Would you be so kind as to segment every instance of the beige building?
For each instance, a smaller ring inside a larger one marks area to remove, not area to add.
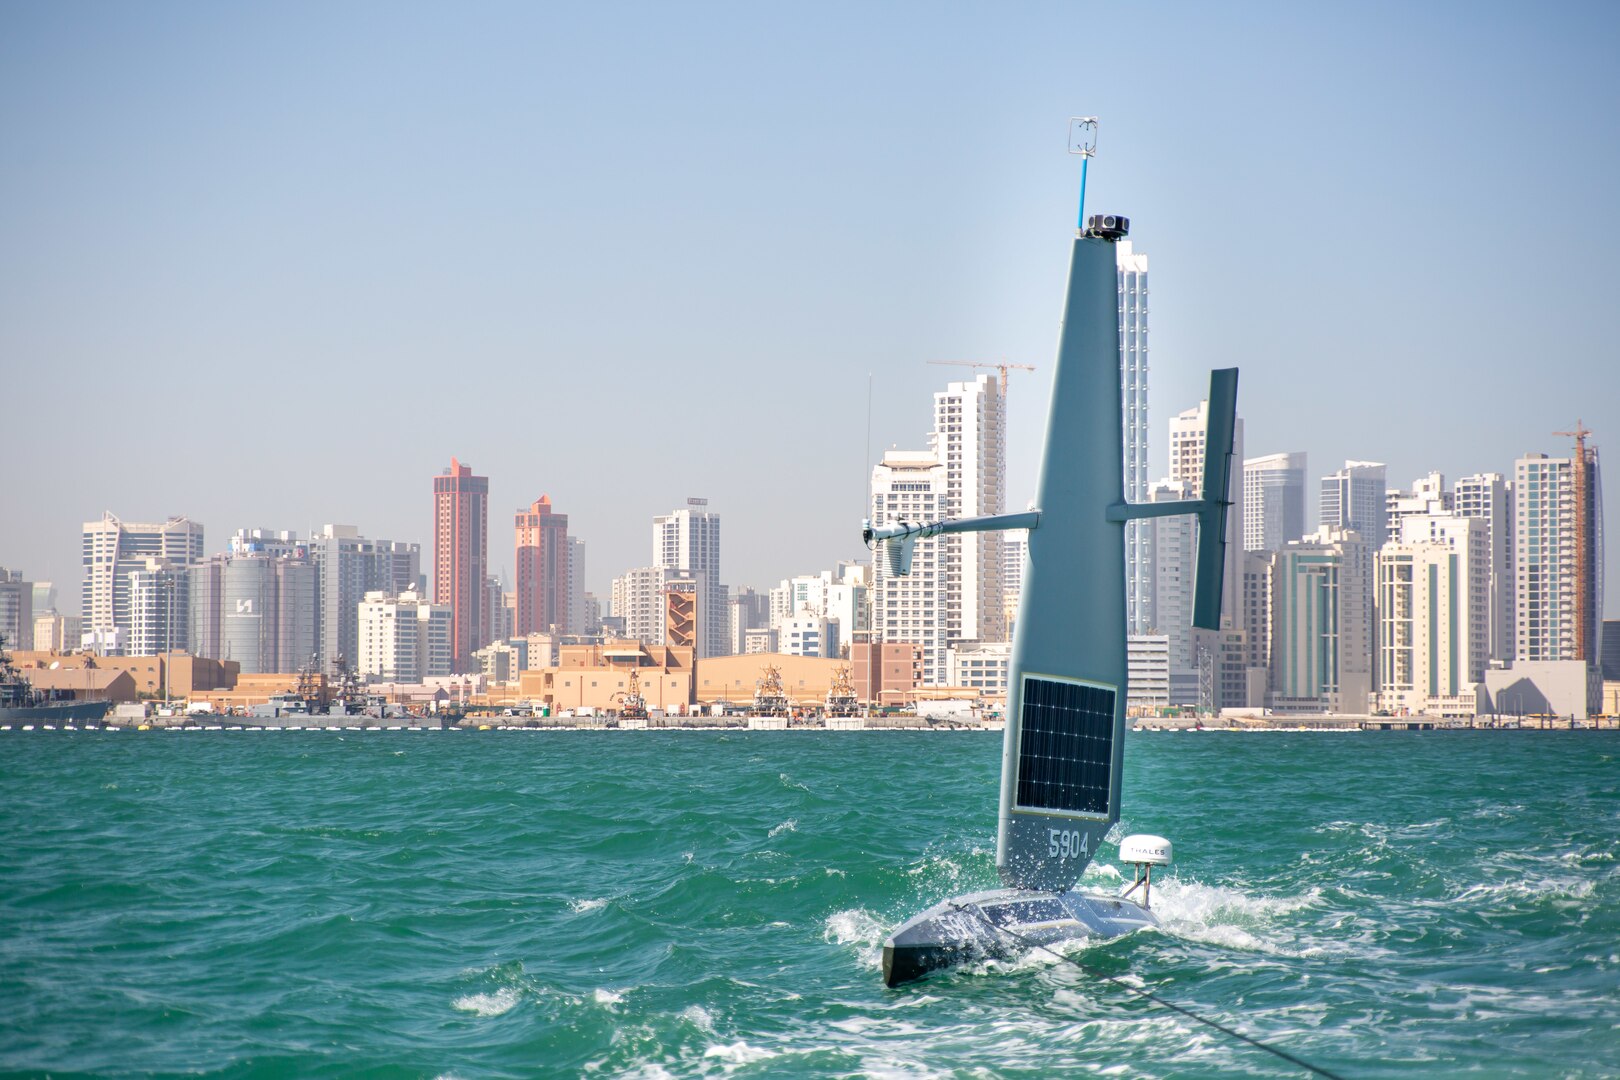
[[[632,671],[647,707],[673,714],[686,713],[692,702],[693,648],[646,644],[632,640],[613,640],[600,645],[564,645],[559,648],[557,665],[521,671],[514,699],[549,706],[553,714],[584,708],[619,711],[630,689]]]
[[[23,672],[24,676],[37,690],[59,693],[66,692],[76,700],[122,702],[134,701],[138,697],[134,682],[128,672],[109,669],[78,668],[36,669]]]
[[[702,659],[697,662],[695,690],[697,702],[708,705],[717,704],[750,705],[769,665],[778,669],[784,692],[795,705],[817,708],[824,703],[838,669],[849,666],[848,661],[832,658],[767,653]]]
[[[32,650],[14,654],[15,663],[31,681],[38,670],[96,670],[122,672],[130,676],[133,696],[160,698],[166,694],[176,700],[190,699],[201,692],[230,688],[236,684],[240,665],[235,662],[196,657],[180,652],[151,656],[98,656],[88,653],[67,653],[45,650]]]

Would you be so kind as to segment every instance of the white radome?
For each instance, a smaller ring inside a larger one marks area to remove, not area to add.
[[[1163,837],[1145,834],[1138,834],[1127,837],[1120,843],[1119,858],[1122,863],[1132,864],[1169,865],[1172,861],[1172,843]]]

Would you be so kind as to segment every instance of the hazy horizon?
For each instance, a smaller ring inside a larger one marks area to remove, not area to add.
[[[725,583],[758,587],[864,555],[857,536],[871,465],[886,447],[925,448],[933,392],[970,371],[926,364],[943,358],[1036,364],[1010,376],[1008,507],[1032,496],[1078,187],[1078,161],[1065,153],[1069,115],[1102,117],[1087,208],[1125,213],[1151,268],[1151,474],[1164,474],[1167,420],[1200,400],[1210,367],[1238,365],[1247,454],[1308,452],[1311,526],[1318,480],[1349,458],[1382,461],[1399,489],[1426,473],[1504,472],[1525,452],[1568,455],[1567,429],[1584,419],[1598,448],[1620,454],[1620,381],[1611,346],[1615,272],[1602,246],[1620,216],[1609,190],[1620,157],[1605,123],[1620,86],[1620,9],[1592,3],[1533,10],[1492,4],[1351,7],[1023,5],[1008,8],[478,5],[93,6],[73,3],[0,7],[0,363],[10,467],[0,513],[0,564],[57,584],[59,608],[77,614],[81,524],[109,510],[129,521],[191,516],[217,552],[236,529],[356,524],[366,536],[429,543],[432,477],[454,457],[490,479],[490,564],[511,579],[511,514],[546,493],[587,545],[587,588],[650,561],[650,520],[698,495],[723,517]],[[1609,544],[1607,569],[1620,582],[1620,544]]]

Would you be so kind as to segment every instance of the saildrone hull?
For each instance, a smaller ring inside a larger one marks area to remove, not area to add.
[[[1018,957],[1033,948],[1084,938],[1107,939],[1159,924],[1151,911],[1128,899],[1076,891],[1056,893],[1019,889],[999,889],[956,897],[927,909],[903,924],[884,942],[882,963],[885,985],[893,987],[962,963]]]

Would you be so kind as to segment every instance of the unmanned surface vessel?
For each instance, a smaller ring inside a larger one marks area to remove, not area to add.
[[[1124,529],[1132,519],[1192,513],[1199,519],[1193,625],[1218,629],[1238,370],[1212,372],[1201,491],[1198,500],[1129,504],[1123,493],[1123,417],[1115,242],[1128,234],[1127,218],[1095,214],[1075,238],[1037,497],[1037,511],[924,523],[875,519],[864,524],[864,540],[884,547],[878,573],[906,574],[918,540],[946,533],[1020,528],[1029,530],[1022,593],[1010,663],[997,838],[997,868],[1004,888],[948,899],[905,922],[883,945],[883,972],[889,987],[965,960],[1002,957],[1076,937],[1110,937],[1157,923],[1149,907],[1150,869],[1170,862],[1170,844],[1157,837],[1129,837],[1121,845],[1121,859],[1137,865],[1136,883],[1122,896],[1078,892],[1073,887],[1119,816],[1127,681]]]

